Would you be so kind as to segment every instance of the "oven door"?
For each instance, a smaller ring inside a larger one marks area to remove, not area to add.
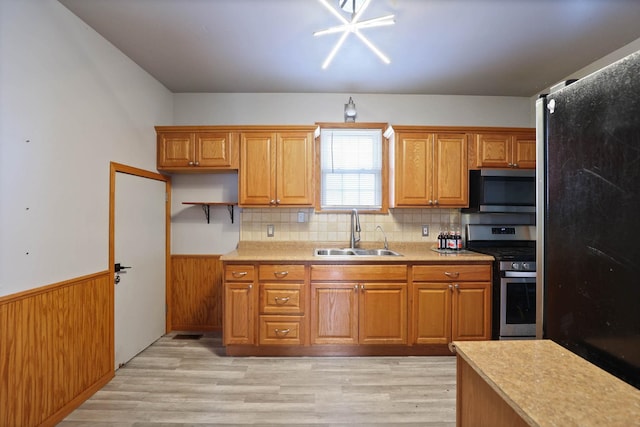
[[[536,283],[535,272],[504,272],[503,275],[507,276],[514,275],[518,277],[501,277],[500,282],[500,328],[499,333],[500,339],[516,339],[520,337],[535,338],[536,328]]]

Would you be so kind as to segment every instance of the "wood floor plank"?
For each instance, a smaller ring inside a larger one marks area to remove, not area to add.
[[[416,426],[451,427],[455,425],[455,357],[226,357],[218,334],[210,333],[197,340],[174,340],[171,335],[163,337],[117,371],[113,380],[60,423],[59,427],[189,427],[254,425],[267,426]]]

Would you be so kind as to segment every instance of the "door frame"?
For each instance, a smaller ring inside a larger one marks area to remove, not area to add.
[[[171,201],[171,178],[168,176],[138,168],[110,161],[109,219],[109,270],[111,279],[115,278],[115,206],[116,174],[118,172],[149,179],[165,182],[165,190],[166,194],[165,207],[165,228],[166,232],[165,241],[165,293],[166,311],[165,332],[171,331],[170,316],[170,296],[169,287],[171,276],[170,249]],[[110,324],[110,338],[112,351],[110,357],[110,365],[114,367],[115,359],[115,298],[111,298],[111,307],[109,308]],[[112,291],[115,293],[115,286]]]

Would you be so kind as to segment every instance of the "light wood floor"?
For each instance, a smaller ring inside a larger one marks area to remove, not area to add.
[[[60,427],[143,427],[247,425],[334,426],[374,425],[421,426],[455,426],[455,357],[225,357],[220,337],[213,334],[204,336],[198,340],[173,339],[173,334],[163,337],[116,372],[113,380],[60,423]]]

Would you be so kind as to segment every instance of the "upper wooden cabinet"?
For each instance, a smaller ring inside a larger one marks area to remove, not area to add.
[[[239,200],[239,206],[312,206],[314,202],[314,152],[313,135],[314,127],[297,127],[297,129],[241,132],[240,137]]]
[[[228,130],[212,127],[156,127],[157,137],[157,168],[162,171],[188,173],[206,173],[238,169],[237,133]]]
[[[510,168],[535,169],[536,165],[536,138],[535,131],[530,132],[516,133],[503,132],[493,133],[480,133],[475,135],[476,164],[474,166],[478,168]]]
[[[399,207],[440,207],[447,208],[468,206],[468,167],[467,154],[468,134],[463,132],[454,133],[421,131],[417,130],[406,131],[397,129],[392,154],[394,172],[392,174],[393,185],[392,206]]]

